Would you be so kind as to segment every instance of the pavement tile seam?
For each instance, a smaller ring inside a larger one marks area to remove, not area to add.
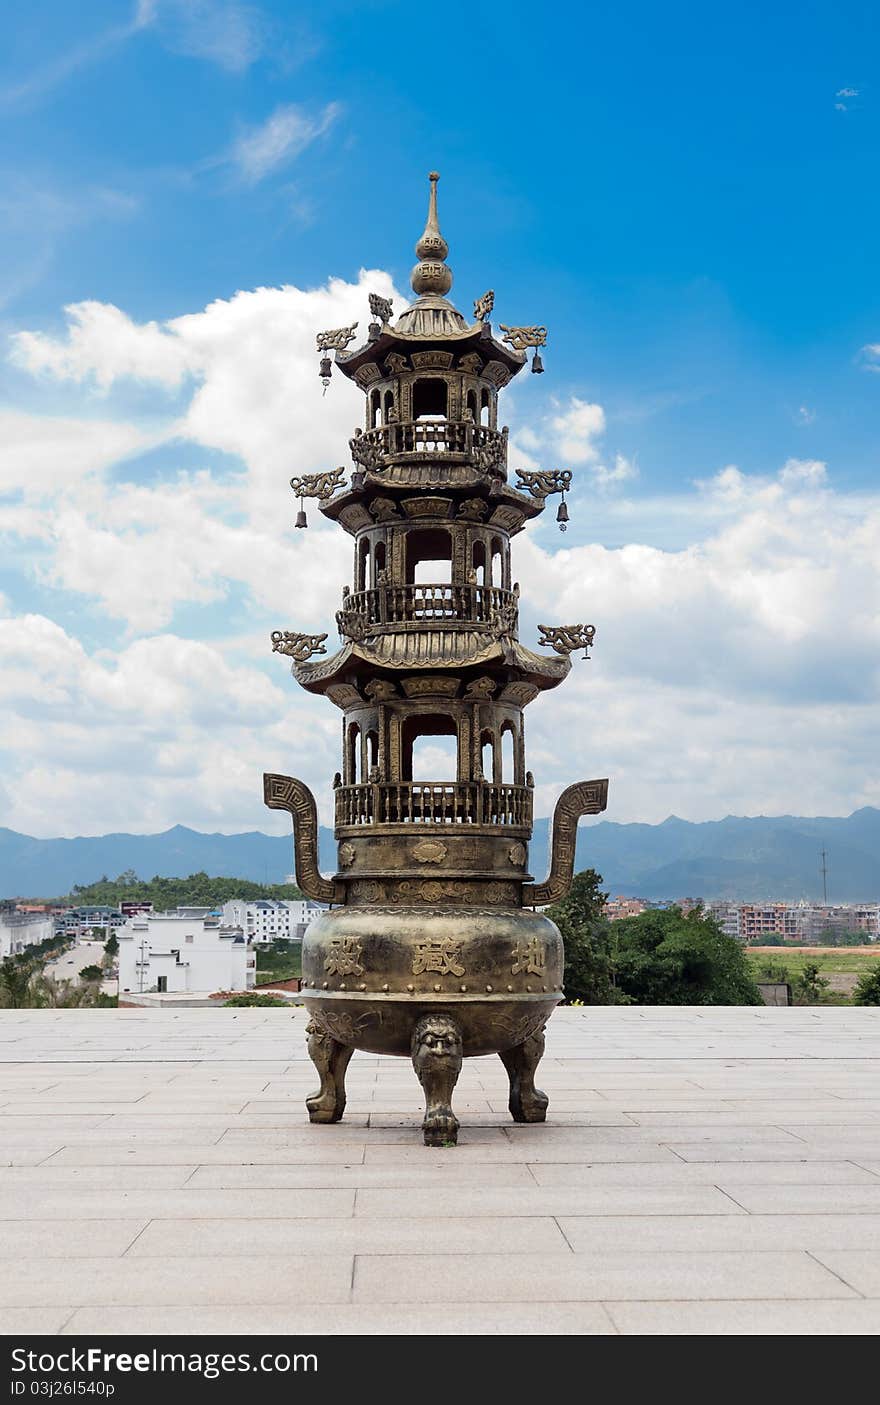
[[[857,1294],[861,1299],[868,1300],[868,1295],[864,1294],[853,1284],[833,1267],[826,1262],[818,1251],[807,1251],[810,1257],[818,1264],[832,1274],[841,1284]]]

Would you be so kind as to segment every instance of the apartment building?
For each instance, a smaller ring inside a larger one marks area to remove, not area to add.
[[[647,908],[647,903],[639,898],[626,897],[621,894],[613,898],[609,897],[605,905],[605,913],[609,920],[619,920],[640,915]]]
[[[322,911],[321,907],[307,900],[252,900],[234,899],[222,905],[221,914],[224,925],[241,928],[247,941],[259,944],[279,939],[301,940],[309,923]]]
[[[90,937],[94,929],[99,929],[105,937],[122,926],[127,918],[117,908],[107,905],[87,905],[66,910],[56,918],[55,927],[56,932],[77,937]]]
[[[54,919],[49,912],[24,912],[16,910],[14,902],[0,902],[0,960],[23,953],[31,947],[55,935]]]
[[[880,940],[880,904],[860,904],[822,905],[805,902],[769,902],[758,904],[739,904],[711,900],[704,905],[705,910],[718,920],[724,931],[746,943],[760,944],[770,938],[781,938],[784,942],[803,943],[820,942],[831,934],[863,933],[865,942]]]

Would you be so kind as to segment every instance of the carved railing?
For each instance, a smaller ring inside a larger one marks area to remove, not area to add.
[[[490,586],[419,583],[402,586],[383,586],[350,594],[344,598],[344,624],[360,623],[363,633],[370,627],[428,622],[433,625],[458,622],[490,625],[503,608],[516,611],[519,597],[512,591]]]
[[[394,423],[377,427],[356,435],[350,442],[353,459],[362,466],[375,471],[394,458],[425,454],[476,458],[479,467],[485,470],[495,467],[502,472],[506,471],[507,451],[507,433],[468,421],[419,420]]]
[[[532,788],[523,786],[493,784],[478,782],[410,782],[350,785],[336,788],[336,827],[341,828],[375,824],[491,825],[530,829],[532,822]]]

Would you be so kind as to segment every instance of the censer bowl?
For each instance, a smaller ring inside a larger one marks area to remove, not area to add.
[[[312,921],[302,943],[302,997],[319,1031],[340,1044],[373,1053],[412,1057],[414,1033],[427,1015],[447,1016],[459,1027],[463,1057],[501,1053],[523,1043],[540,1030],[563,996],[563,949],[559,931],[547,916],[525,909],[450,907],[439,909],[414,906],[336,907]]]

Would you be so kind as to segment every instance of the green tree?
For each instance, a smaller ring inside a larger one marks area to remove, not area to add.
[[[810,1004],[819,1002],[829,987],[829,981],[821,976],[819,966],[814,963],[806,963],[796,978],[793,989],[794,996],[797,1002]]]
[[[111,932],[110,936],[108,937],[104,947],[105,957],[110,958],[111,962],[118,955],[119,947],[118,939],[115,932]]]
[[[569,895],[547,909],[547,914],[559,929],[563,939],[565,960],[564,975],[564,990],[566,1001],[578,1000],[591,1005],[619,1003],[614,981],[610,925],[605,915],[606,894],[601,889],[602,878],[595,870],[589,869],[575,875]]]
[[[274,1007],[285,1007],[291,1003],[282,997],[278,997],[266,994],[248,992],[236,995],[224,1002],[224,1007],[257,1007],[261,1008]]]
[[[618,943],[615,965],[617,987],[637,1003],[663,1005],[757,1005],[763,1002],[749,969],[746,954],[738,941],[724,933],[717,921],[696,908],[685,916],[677,906],[665,910],[653,909],[613,924]]]
[[[10,1009],[27,1008],[29,1001],[30,987],[33,970],[32,966],[14,958],[5,958],[0,964],[0,1005]]]
[[[103,981],[103,972],[100,966],[93,964],[83,967],[80,971],[80,980],[86,984]]]
[[[864,971],[860,976],[855,987],[853,995],[853,1003],[857,1005],[880,1005],[880,961],[875,961],[873,969]]]
[[[29,1005],[34,1008],[82,1008],[94,1006],[97,1002],[98,990],[95,985],[78,985],[69,980],[40,975],[33,979],[29,994]]]
[[[118,906],[121,901],[151,902],[156,910],[172,909],[182,905],[203,905],[212,907],[234,898],[252,900],[260,898],[301,899],[303,895],[296,885],[264,884],[239,878],[220,876],[212,877],[203,871],[184,877],[164,877],[157,875],[149,880],[140,879],[131,869],[110,880],[105,876],[90,885],[75,885],[70,895],[50,900],[54,902],[69,901],[77,906],[94,905]]]

